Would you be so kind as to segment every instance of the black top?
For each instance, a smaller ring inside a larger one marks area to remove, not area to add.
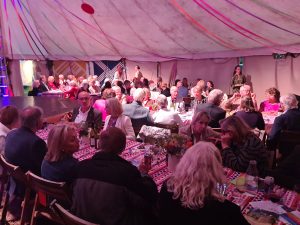
[[[240,211],[239,207],[233,203],[226,200],[224,202],[220,202],[216,200],[212,200],[206,203],[204,207],[197,209],[193,210],[188,208],[183,207],[179,199],[174,200],[172,197],[173,193],[167,192],[166,184],[164,184],[161,190],[159,197],[159,219],[162,225],[216,225],[220,224],[227,225],[244,225],[249,224],[245,219]]]
[[[250,127],[254,129],[254,128],[258,128],[260,130],[264,130],[265,128],[265,123],[263,119],[263,117],[261,113],[256,111],[250,112],[243,111],[239,111],[235,113],[236,116],[244,120]]]
[[[43,178],[53,181],[60,182],[72,182],[75,178],[76,173],[78,165],[78,161],[71,156],[68,156],[63,159],[59,161],[54,162],[50,162],[46,160],[43,160],[41,168],[41,174]]]
[[[275,183],[281,186],[283,186],[291,189],[295,187],[293,186],[300,183],[300,145],[298,145],[290,155],[277,165],[279,166],[273,170],[268,172],[268,175],[273,176],[275,179]]]
[[[161,94],[165,95],[167,97],[171,96],[170,92],[170,88],[166,88],[166,89],[161,91]]]

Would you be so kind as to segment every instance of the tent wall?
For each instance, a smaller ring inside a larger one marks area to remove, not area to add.
[[[234,66],[238,63],[237,58],[229,58],[227,59],[186,60],[162,62],[146,62],[126,61],[127,74],[127,78],[131,80],[133,78],[135,71],[134,69],[135,65],[139,65],[144,76],[150,80],[157,81],[157,75],[162,76],[164,82],[170,83],[169,82],[172,72],[177,74],[176,79],[182,79],[183,77],[187,77],[189,82],[195,85],[195,79],[200,78],[207,80],[211,80],[215,83],[215,87],[220,89],[227,93],[230,93],[230,82]],[[296,58],[289,57],[285,59],[277,60],[270,56],[255,56],[251,57],[245,57],[243,73],[247,76],[247,83],[253,87],[253,91],[257,94],[257,99],[259,103],[265,98],[265,90],[270,87],[275,87],[279,89],[282,95],[284,94],[291,93],[300,94],[300,57]],[[14,96],[22,96],[23,92],[20,75],[20,68],[18,60],[13,60],[10,67],[11,71],[10,79],[13,86]],[[38,61],[36,64],[36,75],[44,74],[49,75],[44,61]],[[88,70],[86,72],[88,75]]]

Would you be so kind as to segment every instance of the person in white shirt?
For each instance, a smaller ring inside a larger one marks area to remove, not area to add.
[[[107,98],[105,102],[106,106],[106,111],[108,115],[105,120],[105,122],[103,130],[105,130],[109,128],[110,127],[116,127],[121,129],[125,134],[127,139],[130,139],[135,140],[135,135],[132,124],[131,119],[127,116],[123,115],[123,111],[122,104],[115,98],[109,98],[108,100]]]
[[[78,100],[80,105],[81,106],[74,109],[72,114],[71,121],[79,124],[84,123],[88,127],[90,127],[93,123],[97,128],[101,128],[102,124],[102,117],[101,112],[100,112],[92,107],[91,106],[91,98],[88,92],[84,91],[82,91],[78,93]]]
[[[178,111],[178,110],[181,105],[181,101],[178,97],[178,88],[176,86],[172,86],[170,90],[171,97],[167,97],[167,104],[168,102],[167,107],[168,109],[174,111]]]
[[[17,128],[20,126],[19,113],[16,107],[12,106],[8,105],[10,106],[5,106],[1,108],[0,113],[0,153],[2,153],[4,152],[5,144],[5,140],[7,135],[12,129]]]
[[[167,98],[165,95],[159,94],[156,100],[156,101],[159,107],[160,107],[159,111],[155,112],[152,117],[154,123],[157,123],[167,125],[171,125],[178,124],[180,127],[183,123],[177,112],[171,111],[167,109]]]

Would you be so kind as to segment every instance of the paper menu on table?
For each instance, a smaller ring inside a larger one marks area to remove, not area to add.
[[[250,205],[254,208],[260,209],[271,212],[275,213],[280,215],[281,214],[287,213],[286,212],[282,207],[282,206],[276,203],[274,203],[270,201],[257,201],[255,202],[250,202]]]

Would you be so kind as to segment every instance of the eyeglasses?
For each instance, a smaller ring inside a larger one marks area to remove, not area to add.
[[[231,130],[221,130],[221,133],[224,134],[231,132]]]
[[[83,100],[89,100],[89,97],[84,97],[80,98],[77,98],[82,101]]]

